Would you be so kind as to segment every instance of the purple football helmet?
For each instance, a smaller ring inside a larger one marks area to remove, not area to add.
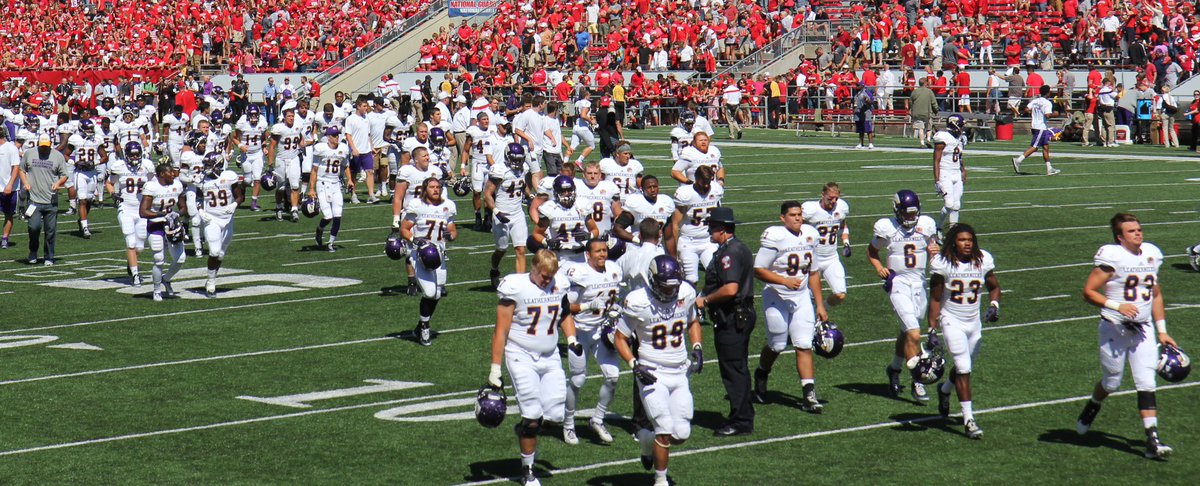
[[[443,128],[434,127],[429,132],[429,139],[432,149],[439,150],[447,146],[447,138]]]
[[[608,260],[613,261],[617,260],[626,252],[627,246],[626,242],[618,238],[610,238],[608,241],[609,252],[608,250]]]
[[[910,370],[914,381],[927,385],[931,385],[936,383],[943,377],[945,370],[945,364],[944,353],[937,336],[937,332],[931,331],[928,336],[927,341],[921,344],[921,351],[917,365]]]
[[[209,152],[203,157],[204,174],[210,177],[217,178],[225,170],[225,162],[224,155],[219,152]]]
[[[896,219],[906,228],[911,228],[915,226],[920,215],[920,203],[918,195],[912,190],[905,189],[897,192],[893,197],[893,208]]]
[[[1190,359],[1182,350],[1175,346],[1166,345],[1162,347],[1156,370],[1159,376],[1165,380],[1172,383],[1184,380],[1190,374]]]
[[[427,270],[434,270],[440,268],[443,260],[440,248],[435,244],[423,238],[418,238],[415,242],[415,251],[418,259]]]
[[[210,123],[214,130],[218,130],[220,126],[224,124],[224,113],[220,110],[213,110],[210,115]]]
[[[518,143],[509,143],[505,155],[505,160],[510,169],[517,172],[522,170],[527,159],[526,155],[526,151],[524,147]]]
[[[693,127],[696,121],[696,116],[694,112],[688,111],[684,111],[680,116],[680,125],[686,129],[690,131]]]
[[[199,131],[197,130],[189,133],[185,141],[185,145],[191,147],[194,151],[201,152],[200,148],[201,144],[207,145],[207,136]]]
[[[385,252],[388,257],[393,260],[403,260],[409,255],[409,249],[403,240],[396,238],[389,238],[386,243],[385,248]]]
[[[668,255],[659,255],[654,258],[650,264],[648,277],[650,293],[661,302],[674,302],[678,296],[679,289],[684,280],[682,268],[675,258]]]
[[[140,142],[134,141],[129,141],[124,148],[124,153],[127,161],[140,161],[143,157],[143,148]]]
[[[85,136],[89,137],[93,136],[95,132],[95,125],[93,121],[89,119],[81,119],[79,125],[80,130]]]
[[[261,109],[256,105],[252,105],[247,108],[246,115],[248,121],[252,124],[256,124],[258,120],[261,115]]]
[[[826,321],[817,323],[816,331],[813,341],[813,349],[816,354],[825,358],[833,358],[839,355],[843,348],[844,344],[844,336],[834,323]]]
[[[319,209],[317,201],[313,198],[309,197],[305,197],[300,204],[300,209],[302,214],[309,218],[316,217],[319,213]]]
[[[277,182],[273,173],[267,173],[262,176],[260,180],[260,185],[261,189],[268,191],[274,191],[277,187]]]
[[[569,208],[574,207],[576,196],[576,189],[574,181],[571,176],[563,175],[559,175],[553,180],[552,189],[554,195],[555,201],[564,207]]]
[[[453,183],[452,188],[454,194],[460,197],[464,197],[471,194],[471,180],[468,178],[461,178]]]
[[[965,120],[963,116],[959,114],[953,114],[947,117],[946,126],[946,130],[956,137],[961,135],[965,126]]]
[[[506,394],[503,388],[494,388],[490,386],[484,386],[478,392],[476,397],[475,412],[475,416],[478,422],[483,426],[487,428],[496,428],[502,423],[507,413],[507,399]]]

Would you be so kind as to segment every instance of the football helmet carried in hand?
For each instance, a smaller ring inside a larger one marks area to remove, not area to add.
[[[469,178],[463,177],[455,181],[452,186],[452,189],[455,195],[459,197],[465,197],[471,194],[471,182]]]
[[[945,370],[945,365],[944,352],[940,344],[936,331],[931,330],[929,334],[926,342],[921,344],[922,350],[915,366],[911,367],[911,372],[913,380],[926,385],[930,385],[938,382],[944,374]]]
[[[1190,358],[1179,348],[1175,346],[1165,345],[1161,349],[1159,358],[1156,370],[1159,376],[1165,380],[1172,383],[1184,380],[1190,374]]]
[[[305,197],[300,204],[301,213],[310,218],[317,216],[319,213],[319,208],[316,200],[311,197]]]
[[[261,177],[260,182],[261,189],[267,191],[272,191],[276,189],[278,185],[273,173],[266,173]]]
[[[816,354],[825,358],[833,358],[839,355],[843,348],[844,344],[844,335],[834,323],[826,321],[822,322],[818,322],[814,336],[813,343],[813,349]]]
[[[417,260],[428,270],[434,270],[441,267],[443,260],[441,249],[438,245],[424,238],[417,238],[414,242],[414,250],[417,256]]]
[[[166,216],[166,225],[164,230],[164,234],[167,240],[172,243],[179,243],[183,242],[185,235],[184,225],[178,213],[171,213]]]
[[[627,245],[625,241],[615,237],[608,240],[608,260],[612,261],[616,261],[627,251]]]
[[[918,195],[912,190],[905,189],[897,192],[893,197],[893,208],[894,214],[898,222],[905,228],[911,228],[915,226],[920,215],[920,203]]]
[[[496,388],[489,385],[486,385],[477,392],[475,408],[475,416],[478,422],[483,426],[487,428],[496,428],[502,423],[507,413],[507,397],[504,388]]]
[[[409,248],[405,241],[399,238],[389,238],[385,245],[385,252],[388,257],[393,260],[402,260],[408,257],[410,249]]]

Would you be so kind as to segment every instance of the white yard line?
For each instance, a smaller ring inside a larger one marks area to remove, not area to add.
[[[1032,298],[1030,300],[1034,301],[1049,300],[1054,299],[1067,298],[1071,296],[1070,294],[1060,294],[1056,295],[1052,295]]]

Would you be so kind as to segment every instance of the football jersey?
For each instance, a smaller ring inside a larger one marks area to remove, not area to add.
[[[964,321],[978,321],[981,295],[986,295],[985,276],[995,268],[993,256],[988,252],[981,249],[982,259],[980,264],[950,261],[939,254],[934,256],[930,262],[930,272],[944,277],[944,288],[941,301],[942,305],[942,312]]]
[[[1053,113],[1053,107],[1050,101],[1045,98],[1039,97],[1029,101],[1028,107],[1031,117],[1030,128],[1034,130],[1047,130],[1046,120],[1046,116]]]
[[[590,110],[591,106],[591,102],[587,98],[582,98],[574,102],[575,112],[581,115],[576,118],[576,126],[591,129],[591,123],[582,116],[584,109]]]
[[[404,181],[408,183],[408,187],[404,197],[403,204],[407,207],[414,199],[419,196],[425,180],[431,177],[439,179],[443,179],[446,175],[439,167],[432,165],[427,166],[426,170],[420,170],[413,164],[409,164],[401,167],[396,177],[397,182]]]
[[[113,123],[111,128],[117,144],[122,147],[129,142],[141,142],[143,134],[147,133],[145,129],[145,121],[140,118],[136,118],[133,122],[127,123],[123,121],[118,121]]]
[[[688,361],[688,350],[687,333],[688,327],[696,318],[695,309],[696,291],[689,285],[680,285],[678,296],[674,301],[663,303],[652,297],[647,287],[632,291],[624,300],[622,317],[616,328],[626,336],[637,336],[639,342],[638,357],[640,361],[663,366],[678,367],[686,365]]]
[[[1151,310],[1154,295],[1153,287],[1158,283],[1157,276],[1158,270],[1163,262],[1163,255],[1160,249],[1154,244],[1143,242],[1140,254],[1131,253],[1119,244],[1114,243],[1101,246],[1094,257],[1095,267],[1108,267],[1113,269],[1113,274],[1105,284],[1104,293],[1107,298],[1116,302],[1132,304],[1137,307],[1138,313],[1132,320],[1122,315],[1118,311],[1106,308],[1101,308],[1101,317],[1113,323],[1120,323],[1131,320],[1140,323],[1147,323],[1152,319]]]
[[[305,132],[299,122],[295,122],[292,126],[288,126],[284,123],[280,122],[275,124],[270,130],[270,134],[278,139],[276,159],[295,159],[299,157]]]
[[[203,155],[194,151],[181,152],[178,181],[185,185],[192,185],[200,178],[203,165]]]
[[[304,115],[301,115],[298,109],[294,115],[295,124],[299,126],[303,135],[307,139],[312,138],[313,128],[317,116],[315,112],[309,111]]]
[[[82,132],[77,132],[69,138],[68,143],[72,148],[71,158],[73,159],[76,167],[85,170],[90,170],[100,163],[107,162],[101,160],[99,151],[104,144],[103,138],[97,133],[90,137],[85,137]]]
[[[220,218],[228,218],[232,216],[238,204],[234,195],[233,187],[242,181],[242,176],[230,170],[226,169],[215,178],[206,175],[198,185],[199,194],[203,199],[202,210],[208,214]]]
[[[713,169],[714,179],[722,167],[721,156],[720,150],[714,145],[710,145],[707,152],[700,152],[695,146],[690,146],[681,150],[679,155],[679,159],[673,165],[672,170],[683,172],[688,179],[694,181],[695,173],[696,169],[702,166],[709,166]]]
[[[496,163],[489,169],[488,177],[497,187],[494,197],[495,203],[495,211],[511,216],[521,214],[525,187],[524,170],[513,172],[506,163]]]
[[[660,194],[652,204],[644,195],[639,194],[634,196],[629,196],[623,203],[622,209],[631,213],[634,219],[631,231],[634,235],[638,234],[637,228],[641,221],[647,218],[653,219],[659,222],[660,226],[666,225],[675,210],[675,204],[671,199]]]
[[[606,180],[611,182],[621,190],[623,203],[626,196],[640,192],[637,178],[644,170],[642,164],[635,159],[630,159],[626,165],[622,166],[611,157],[602,159],[598,165]]]
[[[611,231],[614,216],[612,212],[612,202],[620,198],[620,191],[615,184],[609,181],[601,180],[593,187],[588,186],[585,182],[576,182],[576,201],[583,201],[588,209],[588,213],[597,226],[601,236]]]
[[[321,113],[314,118],[314,124],[317,129],[317,134],[323,137],[325,129],[330,126],[335,126],[342,128],[344,124],[344,118],[340,117],[335,114],[328,117],[323,113]]]
[[[405,153],[410,154],[410,158],[409,163],[411,166],[411,152],[417,147],[425,147],[427,150],[429,147],[428,138],[425,142],[421,142],[415,137],[409,137],[403,140],[402,147],[402,152]]]
[[[414,238],[424,238],[444,248],[449,224],[453,223],[457,212],[456,205],[452,200],[444,198],[440,204],[430,204],[423,199],[417,199],[406,205],[404,218],[414,223],[412,233]]]
[[[167,115],[163,119],[163,124],[167,126],[168,134],[168,141],[169,145],[180,146],[184,144],[186,137],[190,130],[189,122],[191,118],[186,114],[180,114],[178,117],[172,113]]]
[[[143,185],[149,180],[154,178],[155,174],[154,164],[148,159],[143,159],[130,163],[124,160],[119,159],[109,165],[109,179],[115,191],[122,199],[119,207],[124,211],[139,211],[142,195]]]
[[[110,121],[115,122],[119,119],[122,113],[122,109],[120,107],[116,106],[107,109],[102,106],[96,106],[96,112],[100,117],[109,119]]]
[[[693,239],[709,239],[707,220],[712,210],[720,205],[725,190],[720,184],[712,184],[707,194],[703,195],[699,194],[693,185],[682,185],[677,188],[673,200],[674,206],[681,211],[686,211],[680,227],[680,236]]]
[[[38,137],[37,134],[22,127],[17,133],[16,139],[23,142],[20,148],[20,154],[23,156],[26,151],[36,149]]]
[[[249,154],[256,154],[262,152],[265,141],[265,134],[269,128],[265,118],[260,116],[257,124],[251,124],[244,115],[237,123],[235,128],[240,134],[241,142],[247,147],[245,152]]]
[[[883,218],[877,221],[874,226],[874,239],[871,244],[878,249],[886,249],[887,253],[886,268],[893,270],[897,274],[897,278],[922,278],[926,267],[928,255],[926,250],[935,234],[937,226],[933,219],[922,214],[912,228],[905,228],[893,218]]]
[[[152,210],[159,212],[166,212],[169,210],[177,210],[179,201],[183,192],[183,185],[177,180],[172,181],[172,183],[164,186],[158,181],[157,177],[151,177],[144,185],[142,190],[143,198],[150,197]],[[152,222],[160,222],[165,221],[165,217],[160,216],[148,220]]]
[[[478,126],[473,125],[467,128],[466,133],[470,138],[471,144],[469,151],[470,160],[473,166],[487,166],[487,156],[493,152],[492,145],[495,140],[488,132],[479,128]]]
[[[551,239],[560,238],[564,241],[583,244],[587,241],[578,241],[574,236],[574,231],[581,228],[586,229],[586,221],[588,214],[587,203],[576,198],[574,205],[570,207],[564,207],[557,202],[552,200],[540,205],[538,209],[539,216],[549,223],[547,238]]]
[[[623,280],[623,273],[620,268],[615,262],[605,260],[603,270],[597,270],[586,262],[568,265],[565,269],[560,271],[569,282],[568,298],[572,304],[580,305],[600,299],[604,300],[608,306],[618,303],[620,292],[620,286]],[[574,316],[577,329],[587,332],[603,325],[607,317],[603,310],[582,311]]]
[[[678,125],[673,127],[670,133],[671,141],[671,159],[678,162],[681,151],[686,148],[689,147],[692,141],[692,133]]]
[[[840,236],[843,232],[849,213],[848,205],[844,200],[839,198],[832,211],[827,211],[821,206],[820,201],[807,201],[801,205],[803,221],[815,228],[819,235],[818,245],[816,249],[816,255],[820,257],[832,256],[836,257]]]
[[[60,139],[58,135],[59,133],[57,119],[43,116],[37,116],[39,126],[38,133],[40,135],[48,135],[56,144]]]
[[[529,273],[510,274],[502,279],[497,290],[500,302],[514,304],[512,324],[508,333],[508,343],[532,353],[545,354],[556,352],[558,343],[557,326],[569,309],[564,309],[569,283],[561,274],[556,274],[546,288],[540,287],[531,282]]]
[[[341,183],[344,176],[341,172],[345,169],[343,166],[349,155],[350,151],[348,144],[340,141],[336,147],[330,147],[327,140],[314,145],[313,153],[314,157],[314,168],[317,172],[318,181],[336,183]]]
[[[799,233],[793,233],[784,226],[770,226],[762,233],[759,250],[756,254],[754,264],[755,268],[762,268],[783,276],[800,279],[803,283],[798,289],[792,290],[783,285],[766,283],[784,297],[806,294],[809,290],[807,278],[814,258],[819,238],[819,232],[811,225],[803,224]]]
[[[933,138],[934,145],[944,144],[942,155],[938,163],[943,178],[949,175],[956,175],[960,173],[962,169],[961,162],[963,149],[965,146],[965,137],[956,137],[947,131],[942,130],[936,133]]]
[[[445,177],[451,173],[452,165],[452,153],[448,146],[440,149],[430,149],[429,153],[430,157],[430,165],[435,166],[441,169]]]

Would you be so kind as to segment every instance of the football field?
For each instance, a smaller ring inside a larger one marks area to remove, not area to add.
[[[174,284],[182,297],[154,303],[149,297],[151,254],[141,254],[143,287],[129,287],[115,209],[93,211],[91,240],[76,235],[74,217],[60,215],[57,266],[23,266],[27,241],[24,223],[16,223],[12,248],[0,252],[0,418],[0,482],[16,484],[507,484],[519,471],[513,399],[504,425],[486,430],[473,420],[474,395],[487,376],[496,297],[487,280],[492,236],[471,230],[471,200],[458,198],[459,239],[449,246],[449,293],[433,316],[434,344],[423,348],[412,339],[419,298],[404,296],[405,266],[383,255],[391,217],[390,205],[347,205],[336,254],[313,246],[314,219],[276,223],[272,213],[238,210],[235,237],[218,281],[218,299],[203,298],[204,260],[190,256]],[[847,337],[847,348],[836,359],[816,361],[817,394],[826,405],[821,416],[800,411],[801,386],[789,353],[774,366],[767,405],[758,405],[755,434],[731,439],[711,436],[728,412],[709,326],[704,329],[706,369],[691,379],[695,408],[691,440],[671,449],[670,475],[682,485],[923,482],[928,483],[1130,483],[1193,484],[1200,473],[1200,377],[1170,385],[1159,379],[1160,435],[1176,452],[1168,463],[1142,458],[1144,437],[1128,372],[1121,392],[1107,400],[1089,435],[1076,436],[1074,422],[1098,376],[1097,310],[1079,297],[1097,247],[1112,241],[1107,219],[1120,210],[1139,215],[1147,238],[1167,255],[1160,274],[1171,334],[1182,348],[1200,357],[1200,276],[1189,267],[1184,248],[1200,241],[1200,158],[1156,147],[1087,148],[1057,143],[1054,164],[1063,173],[1047,178],[1038,156],[1024,162],[1024,174],[1014,174],[1009,160],[1027,141],[969,144],[964,156],[968,172],[961,220],[977,228],[980,245],[994,255],[1003,295],[1000,322],[986,325],[973,376],[974,408],[985,439],[968,441],[958,418],[940,419],[934,402],[924,406],[905,395],[891,399],[883,369],[891,359],[898,322],[865,255],[873,222],[891,215],[891,194],[906,187],[920,193],[924,215],[937,215],[942,201],[933,194],[932,152],[904,139],[880,137],[873,151],[851,149],[857,139],[753,130],[735,144],[716,134],[727,171],[726,202],[743,222],[736,233],[755,251],[763,228],[777,223],[780,201],[816,199],[824,182],[837,181],[849,206],[853,255],[845,260],[849,297],[829,314]],[[654,477],[642,468],[630,420],[632,376],[624,369],[608,423],[616,442],[600,445],[579,414],[580,445],[565,445],[557,424],[542,429],[537,465],[543,484],[650,485]],[[628,131],[637,157],[671,195],[667,129]],[[594,406],[600,381],[594,363],[579,408]],[[751,345],[751,367],[766,337],[761,315]],[[511,251],[500,269],[513,272]]]

